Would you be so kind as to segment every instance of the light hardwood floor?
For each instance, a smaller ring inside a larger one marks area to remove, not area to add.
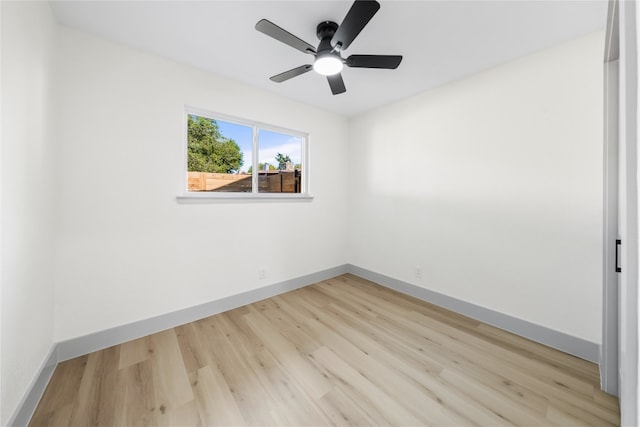
[[[598,390],[598,366],[350,275],[346,275],[59,364],[29,425],[111,426],[308,425],[425,425],[538,426],[619,425],[619,408],[617,399]]]

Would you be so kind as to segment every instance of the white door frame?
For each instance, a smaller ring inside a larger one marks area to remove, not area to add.
[[[603,276],[602,341],[600,360],[601,389],[612,395],[619,396],[618,341],[618,281],[617,264],[618,246],[616,242],[620,237],[618,233],[618,196],[619,164],[618,136],[619,118],[618,114],[619,92],[618,78],[619,68],[619,47],[618,4],[617,0],[610,0],[607,19],[604,65],[604,158],[603,167],[604,177],[603,200]]]
[[[637,10],[635,1],[619,1],[618,5],[619,9],[619,50],[620,54],[619,65],[619,165],[620,171],[619,230],[623,243],[621,249],[621,266],[619,296],[619,316],[620,320],[619,335],[619,392],[621,412],[621,422],[623,426],[638,426],[638,267],[639,263],[638,252],[638,151],[637,147],[638,127],[638,57]]]

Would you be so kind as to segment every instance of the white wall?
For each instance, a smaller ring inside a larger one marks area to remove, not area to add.
[[[207,73],[77,31],[61,27],[59,32],[56,119],[59,128],[58,163],[57,272],[55,339],[60,341],[188,307],[344,264],[345,260],[347,189],[345,183],[346,171],[347,119]],[[179,204],[175,197],[182,194],[183,116],[186,105],[310,133],[311,168],[310,189],[315,199],[309,202]],[[258,280],[258,268],[266,268],[267,280]]]
[[[349,262],[356,265],[472,303],[597,343],[601,342],[602,124],[602,63],[604,33],[598,32],[360,116],[350,122],[350,149]],[[423,279],[415,278],[415,267],[423,267]]]
[[[1,411],[0,424],[5,426],[42,364],[53,343],[53,252],[54,162],[50,100],[51,90],[54,24],[48,3],[34,2],[1,2],[2,59],[1,202],[1,226],[2,231],[1,254],[1,344]]]

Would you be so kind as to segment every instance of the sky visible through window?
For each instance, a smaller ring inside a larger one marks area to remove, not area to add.
[[[301,138],[270,131],[259,129],[258,142],[259,140],[259,163],[268,163],[277,167],[279,165],[275,159],[277,153],[289,156],[294,165],[301,164],[301,152],[302,142]],[[252,129],[246,126],[217,120],[219,128],[223,136],[234,140],[239,145],[243,155],[243,164],[241,168],[241,172],[247,172],[252,164]]]

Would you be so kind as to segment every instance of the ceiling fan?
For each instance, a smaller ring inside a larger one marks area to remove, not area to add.
[[[331,21],[324,21],[317,25],[316,33],[320,42],[316,48],[273,23],[265,19],[260,20],[254,28],[259,31],[291,47],[315,57],[313,64],[306,64],[270,77],[272,81],[280,83],[305,73],[313,69],[320,74],[326,75],[333,95],[344,93],[346,89],[341,74],[344,65],[349,67],[360,68],[394,69],[398,67],[402,59],[401,55],[352,55],[343,59],[339,52],[348,48],[349,46],[380,8],[380,4],[374,0],[356,0],[353,4],[340,25]]]

